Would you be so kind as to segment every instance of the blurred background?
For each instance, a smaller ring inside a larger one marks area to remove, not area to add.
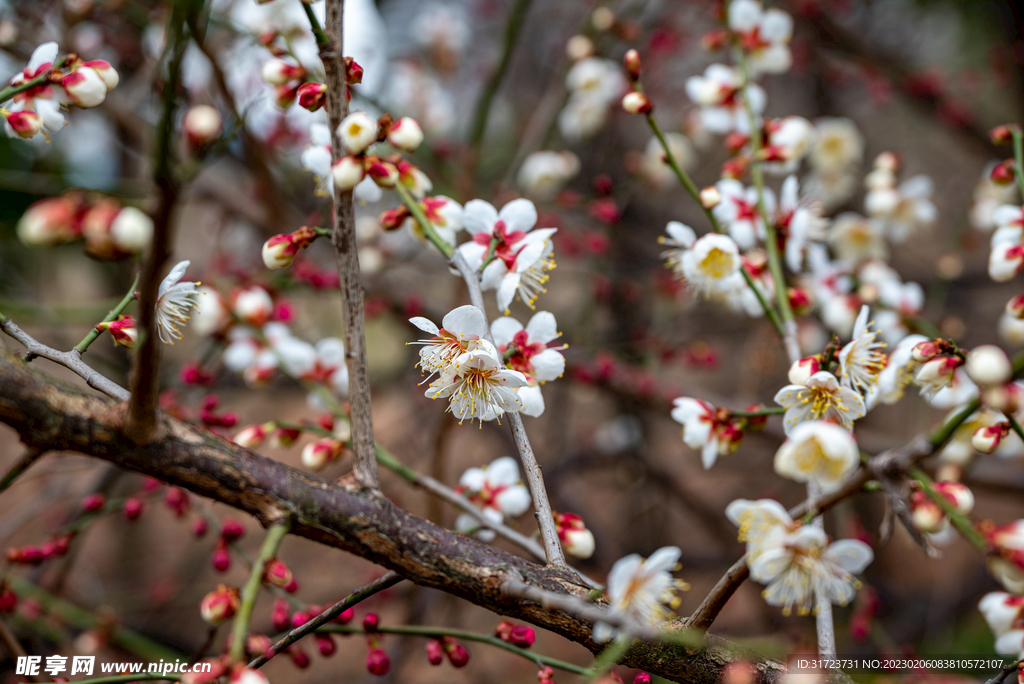
[[[411,159],[431,178],[435,195],[501,204],[523,194],[537,202],[541,227],[555,227],[556,268],[536,307],[554,313],[568,348],[565,377],[544,386],[546,412],[526,421],[556,510],[580,514],[597,539],[596,553],[576,566],[601,581],[616,558],[672,544],[683,548],[681,576],[692,585],[677,613],[687,615],[743,550],[723,510],[734,498],[775,498],[790,506],[803,499],[803,487],[774,476],[771,459],[783,437],[778,416],[707,472],[669,416],[672,398],[690,396],[735,409],[770,401],[786,380],[787,360],[770,324],[697,299],[664,268],[657,239],[672,219],[706,232],[703,215],[668,172],[643,120],[621,112],[617,97],[574,104],[565,79],[575,62],[594,57],[616,70],[629,47],[643,55],[645,88],[699,187],[716,182],[726,157],[719,138],[701,129],[685,81],[726,56],[702,48],[702,36],[720,27],[717,3],[657,0],[590,2],[351,0],[346,5],[346,50],[366,71],[352,106],[419,119],[427,141]],[[1006,1],[798,0],[772,3],[795,16],[791,72],[765,78],[769,116],[839,117],[853,122],[864,140],[861,170],[828,210],[863,212],[863,175],[881,151],[899,155],[901,178],[930,175],[938,218],[928,231],[892,248],[891,265],[926,294],[919,316],[964,346],[1000,341],[1009,349],[1024,343],[1024,333],[996,326],[1014,287],[992,283],[986,272],[991,208],[1015,197],[984,181],[990,164],[1008,155],[987,139],[990,127],[1022,119],[1024,52],[1017,4]],[[197,610],[202,597],[220,583],[242,585],[259,543],[258,525],[248,520],[225,573],[211,567],[218,523],[232,512],[193,497],[182,515],[180,497],[166,488],[73,454],[49,454],[0,498],[0,540],[7,547],[41,543],[69,525],[82,527],[67,554],[35,567],[5,567],[19,604],[4,620],[30,653],[98,653],[103,661],[135,659],[109,641],[117,625],[184,654],[219,651],[228,630],[210,635]],[[55,39],[63,50],[115,64],[122,81],[99,108],[73,112],[53,141],[0,138],[0,311],[55,349],[70,349],[128,291],[136,263],[92,260],[78,244],[39,250],[19,243],[14,226],[32,203],[73,190],[114,196],[125,205],[152,209],[151,152],[162,84],[157,77],[167,5],[146,0],[0,3],[0,76],[14,76],[37,44]],[[301,161],[321,112],[279,107],[259,71],[271,54],[260,37],[274,30],[311,73],[317,71],[315,46],[298,0],[213,0],[200,18],[205,40],[188,48],[179,96],[183,105],[211,104],[224,116],[227,143],[205,159],[186,188],[176,215],[175,258],[191,260],[187,276],[227,294],[257,284],[273,295],[276,316],[309,342],[343,333],[333,254],[324,240],[313,245],[290,271],[266,271],[259,250],[269,236],[328,221],[330,207]],[[461,425],[423,395],[408,316],[440,317],[469,298],[434,250],[401,231],[383,232],[376,218],[398,200],[369,195],[357,205],[377,439],[406,464],[454,486],[464,469],[516,453],[506,427]],[[856,604],[836,611],[839,653],[993,654],[993,638],[976,607],[981,595],[999,588],[970,544],[953,536],[929,559],[899,527],[886,541],[878,535],[886,504],[880,494],[864,494],[833,509],[825,524],[834,537],[862,537],[876,548]],[[230,436],[243,426],[267,421],[316,419],[305,389],[281,376],[255,389],[218,361],[226,340],[183,327],[184,340],[164,350],[164,408]],[[747,581],[723,611],[712,630],[775,657],[814,650],[814,622],[765,605],[758,585]],[[303,603],[330,604],[384,571],[365,562],[299,539],[287,539],[279,555],[295,573]],[[422,639],[387,637],[392,681],[530,681],[536,666],[478,644],[465,671],[426,667]],[[403,583],[358,608],[379,611],[385,624],[444,625],[490,633],[500,618],[450,597]],[[967,455],[964,480],[976,493],[975,517],[1002,523],[1024,516],[1024,444],[996,456]],[[944,413],[911,396],[858,422],[859,445],[873,455],[938,424]],[[362,641],[353,637],[329,660],[306,643],[313,662],[306,673],[281,656],[265,670],[272,681],[367,681]],[[384,472],[385,493],[403,507],[451,527],[457,512]],[[125,385],[130,356],[103,337],[89,350],[88,362]],[[585,665],[585,649],[541,633],[533,649]],[[801,322],[801,341],[807,353],[819,352],[829,338],[810,315]],[[5,468],[22,454],[15,433],[0,426],[0,462]],[[95,492],[105,492],[111,513],[81,520],[81,501]],[[271,596],[265,592],[254,615],[253,629],[272,635]],[[117,503],[136,495],[147,503],[138,520],[126,521]],[[299,468],[299,445],[259,452]],[[497,86],[510,18],[519,35]],[[203,386],[181,372],[198,364],[213,377]],[[321,473],[329,480],[348,472],[348,456]],[[36,365],[73,383],[79,379],[40,359]],[[6,681],[17,682],[7,653],[0,663]],[[532,312],[517,302],[511,314],[525,324]],[[481,125],[481,92],[494,94]],[[200,518],[212,526],[204,538],[193,533]],[[525,515],[517,528],[532,535],[532,516]]]

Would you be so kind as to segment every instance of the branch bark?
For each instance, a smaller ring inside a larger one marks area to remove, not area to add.
[[[291,533],[362,556],[422,586],[439,589],[500,614],[523,620],[566,637],[596,653],[603,647],[591,639],[592,622],[562,610],[507,595],[501,588],[506,581],[517,580],[552,593],[585,599],[590,591],[570,569],[539,565],[411,515],[377,494],[355,486],[334,484],[255,454],[209,432],[160,414],[156,438],[142,446],[129,439],[117,403],[63,385],[5,352],[0,352],[0,420],[15,429],[28,446],[42,449],[76,451],[152,477],[242,510],[268,525],[288,516],[293,522]],[[774,684],[784,671],[782,665],[710,636],[701,648],[646,640],[639,641],[623,656],[622,664],[691,684],[719,684],[724,667],[740,658],[757,664],[760,682]]]
[[[350,416],[352,429],[352,448],[354,455],[353,474],[358,485],[377,491],[380,487],[376,464],[371,408],[371,396],[366,357],[364,295],[358,261],[352,191],[334,191],[334,220],[332,240],[336,256],[345,321],[344,341],[349,379]],[[348,90],[343,52],[344,0],[326,0],[326,31],[331,43],[320,46],[320,54],[325,70],[327,90],[327,109],[332,145],[332,159],[338,159],[346,153],[336,129],[348,113]]]

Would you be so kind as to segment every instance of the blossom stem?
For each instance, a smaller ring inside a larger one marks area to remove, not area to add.
[[[495,257],[495,250],[500,241],[496,238],[492,236],[487,251],[479,268],[478,267],[478,272],[482,272],[491,262]]]
[[[301,4],[310,23],[311,30],[315,38],[318,48],[327,47],[330,43],[330,38],[326,33],[321,25],[314,12],[310,3],[302,2]]]
[[[729,414],[734,417],[756,417],[763,416],[784,414],[787,408],[779,406],[781,407],[764,407],[756,410],[748,411],[736,411],[730,410]]]
[[[1011,413],[1007,412],[1006,415],[1011,428],[1023,441],[1024,439],[1024,431],[1017,420]]]
[[[520,656],[539,665],[545,665],[579,675],[587,675],[590,669],[523,649],[495,637],[465,630],[453,629],[443,627],[421,626],[408,625],[391,627],[383,626],[377,628],[378,632],[385,634],[416,636],[431,638],[453,637],[462,640],[486,644],[500,648]],[[348,626],[332,624],[323,626],[320,631],[348,634],[365,634],[364,630],[359,626]]]
[[[56,61],[48,70],[32,79],[15,86],[9,86],[0,91],[0,104],[4,103],[19,94],[26,91],[41,85],[48,83],[52,74],[60,70],[69,59],[65,56]]]
[[[395,190],[418,223],[429,241],[447,258],[451,259],[455,251],[453,247],[441,238],[434,229],[432,223],[426,216],[419,202],[414,199],[406,188],[400,182],[395,185]]]
[[[653,114],[648,113],[645,117],[649,126],[662,148],[666,161],[680,182],[705,214],[714,232],[723,233],[723,229],[711,210],[703,206],[700,197],[700,193],[692,180],[675,158]],[[753,292],[768,318],[781,338],[785,338],[786,331],[776,312],[756,285],[752,277],[744,266],[740,270],[748,286]],[[639,83],[635,84],[639,91]]]
[[[786,352],[791,363],[795,363],[800,357],[800,350],[796,338],[796,327],[787,289],[774,221],[768,215],[764,199],[764,180],[760,157],[763,145],[761,128],[757,125],[756,116],[750,101],[748,90],[750,84],[748,67],[746,57],[741,49],[736,49],[736,57],[743,84],[743,100],[750,130],[751,158],[751,175],[756,189],[758,208],[765,226],[767,254],[770,272],[775,283],[775,290],[778,310],[781,316],[784,329],[782,337]]]
[[[975,528],[968,517],[956,509],[951,501],[933,488],[934,481],[920,468],[914,468],[909,474],[920,483],[922,489],[930,499],[940,507],[951,522],[963,536],[980,550],[984,552],[989,551],[989,545],[984,538]]]
[[[0,493],[6,491],[15,480],[28,469],[43,455],[44,451],[35,447],[26,447],[25,452],[19,460],[12,466],[7,471],[0,480]]]
[[[271,659],[282,652],[294,643],[338,617],[342,613],[374,595],[399,583],[403,578],[393,571],[391,571],[353,591],[347,596],[305,623],[289,632],[272,646],[268,653],[262,654],[249,663],[248,668],[259,669]]]
[[[100,323],[113,322],[118,316],[122,314],[129,304],[137,298],[138,294],[137,288],[140,280],[141,274],[137,274],[133,283],[127,294],[124,297],[107,315]],[[79,354],[84,353],[88,348],[103,332],[95,327],[72,349]]]
[[[243,661],[245,653],[245,644],[252,612],[262,584],[265,565],[276,553],[289,529],[288,522],[273,524],[268,530],[258,555],[252,564],[250,575],[241,595],[240,605],[233,624],[231,649],[230,656],[232,662],[239,663]]]
[[[332,231],[332,242],[334,247],[345,319],[344,334],[345,359],[349,375],[349,393],[354,461],[352,473],[357,485],[366,489],[379,492],[380,486],[375,457],[370,384],[368,372],[365,333],[365,301],[358,256],[352,191],[335,191]],[[348,90],[343,52],[344,0],[326,0],[326,32],[331,41],[321,46],[319,52],[325,71],[328,122],[331,133],[332,159],[339,159],[346,153],[337,129],[349,111]]]
[[[1013,141],[1014,153],[1016,163],[1014,173],[1023,199],[1024,197],[1024,133],[1019,126],[1013,125],[1011,129]]]

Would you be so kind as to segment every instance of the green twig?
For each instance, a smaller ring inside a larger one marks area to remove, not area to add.
[[[245,652],[245,643],[247,635],[249,622],[262,583],[265,564],[275,555],[289,528],[288,523],[278,523],[270,527],[257,557],[253,563],[249,578],[242,592],[240,606],[233,625],[231,650],[230,655],[232,662],[242,662]]]
[[[137,274],[129,291],[119,303],[112,309],[108,313],[101,323],[112,322],[120,316],[127,307],[137,296],[137,289],[141,274]],[[84,353],[88,348],[103,332],[94,327],[82,340],[79,344],[74,347],[74,350],[80,354]]]
[[[400,182],[395,185],[395,190],[418,223],[429,241],[449,260],[454,254],[454,248],[440,237],[434,229],[432,223],[426,216],[419,202],[414,199],[406,188]]]
[[[313,11],[311,4],[304,1],[301,4],[306,14],[311,26],[318,48],[322,48],[330,44],[330,39],[319,22]]]
[[[32,447],[28,447],[22,457],[5,473],[0,481],[0,493],[5,492],[16,479],[36,462],[44,452],[38,448]]]
[[[1021,439],[1024,442],[1024,431],[1012,413],[1008,412],[1004,415],[1006,415],[1011,428]]]
[[[759,409],[750,411],[738,411],[730,410],[729,414],[734,417],[756,417],[772,415],[777,415],[785,413],[786,409],[785,407],[763,407]]]
[[[0,91],[0,103],[4,103],[19,94],[35,87],[48,83],[52,74],[62,68],[67,60],[66,56],[56,61],[47,71],[32,79],[15,86],[9,86]]]
[[[1019,126],[1013,125],[1011,129],[1012,134],[1015,159],[1015,175],[1019,189],[1024,199],[1024,133]]]

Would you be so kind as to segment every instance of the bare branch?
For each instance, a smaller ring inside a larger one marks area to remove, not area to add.
[[[371,407],[371,396],[366,356],[364,297],[357,252],[352,191],[336,190],[334,196],[334,221],[332,240],[335,251],[345,318],[344,341],[349,379],[350,416],[352,429],[352,448],[354,455],[353,475],[359,486],[379,491],[380,485],[376,466]],[[320,47],[320,55],[325,68],[327,91],[327,109],[332,145],[332,159],[338,159],[346,153],[337,130],[348,111],[348,87],[346,81],[346,68],[343,58],[343,40],[344,0],[326,0],[326,33],[331,42]]]

